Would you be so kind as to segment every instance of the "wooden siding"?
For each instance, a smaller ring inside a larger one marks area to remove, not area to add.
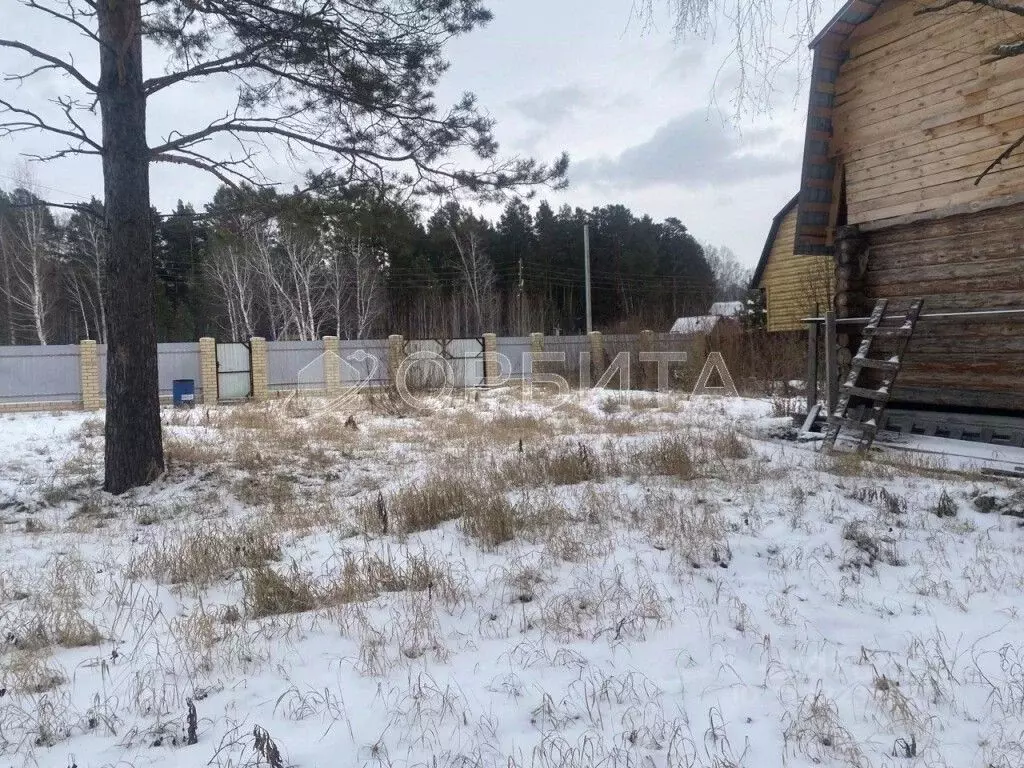
[[[836,78],[829,154],[845,163],[848,224],[860,224],[970,206],[979,206],[1024,192],[1024,147],[976,185],[974,180],[1007,146],[1024,133],[1024,56],[982,64],[996,44],[1024,38],[1024,18],[990,9],[966,11],[961,5],[940,13],[914,15],[920,4],[909,0],[886,0],[872,17],[855,28],[845,41],[846,55]]]
[[[864,279],[865,297],[870,301],[880,297],[894,298],[925,297],[924,313],[1024,308],[1024,204],[869,232],[870,255]],[[908,349],[894,395],[896,399],[927,405],[1024,411],[1024,316],[967,323],[957,319],[921,321]]]
[[[799,321],[813,311],[817,302],[824,308],[831,302],[832,270],[832,257],[794,255],[794,245],[798,208],[793,208],[786,214],[778,228],[759,286],[766,291],[767,325],[769,332],[777,332],[803,330],[806,326]]]

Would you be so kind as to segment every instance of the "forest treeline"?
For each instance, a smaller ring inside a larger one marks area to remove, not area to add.
[[[453,201],[430,213],[390,192],[363,188],[320,194],[223,187],[202,210],[181,201],[169,215],[153,213],[159,341],[191,341],[205,335],[237,340],[256,335],[270,339],[377,338],[392,333],[421,338],[457,338],[482,334],[577,333],[585,328],[584,265],[584,223],[589,221],[593,318],[596,329],[623,332],[667,328],[675,317],[704,313],[713,300],[739,298],[748,277],[729,250],[700,244],[675,217],[659,222],[616,204],[590,210],[511,201],[494,222]],[[96,199],[72,212],[48,209],[27,183],[8,192],[0,190],[0,345],[74,343],[83,338],[104,339],[106,238],[102,203]]]

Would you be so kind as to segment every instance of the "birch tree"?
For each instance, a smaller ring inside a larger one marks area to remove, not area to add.
[[[493,263],[489,256],[482,236],[480,224],[471,213],[464,212],[456,206],[452,206],[449,211],[449,232],[458,256],[458,264],[465,298],[471,313],[474,331],[478,335],[484,333],[493,322],[494,298],[496,279]]]
[[[270,295],[271,303],[278,307],[278,317],[282,323],[280,336],[286,335],[292,330],[300,341],[312,341],[319,338],[322,321],[330,309],[330,297],[327,288],[330,261],[319,234],[314,231],[303,231],[298,227],[282,226],[275,236],[259,238],[256,251],[259,273]]]
[[[11,313],[16,319],[14,325],[29,331],[37,344],[47,345],[49,337],[49,318],[54,306],[57,290],[55,284],[55,223],[50,212],[33,192],[23,186],[15,190],[11,197],[12,214],[0,243],[3,251],[0,255],[4,262],[2,288]]]
[[[221,308],[225,312],[230,336],[233,341],[252,338],[257,335],[257,303],[260,291],[259,271],[255,262],[255,243],[256,233],[248,233],[246,237],[231,243],[218,243],[211,251],[211,256],[206,266],[206,274],[212,283]]]
[[[354,336],[357,340],[366,338],[382,316],[386,305],[383,275],[384,258],[374,248],[365,244],[360,234],[356,236],[350,250],[350,273],[351,299],[354,312]]]
[[[77,212],[68,220],[64,236],[65,244],[65,256],[64,281],[80,313],[87,338],[95,339],[100,343],[105,343],[106,334],[105,277],[107,249],[107,237],[102,218],[102,203],[94,199],[88,206],[93,210],[89,213]]]

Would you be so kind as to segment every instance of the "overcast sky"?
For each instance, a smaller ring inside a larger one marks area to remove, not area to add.
[[[756,262],[772,217],[798,188],[806,96],[792,76],[781,77],[776,105],[769,116],[734,122],[729,104],[731,67],[725,62],[725,48],[697,40],[675,40],[666,11],[649,30],[630,20],[631,0],[491,0],[495,20],[488,26],[454,42],[449,51],[452,67],[439,94],[448,101],[469,89],[499,122],[497,134],[505,151],[551,159],[564,149],[572,156],[571,187],[562,193],[541,193],[555,205],[565,202],[585,208],[617,202],[658,219],[678,217],[698,239],[731,247],[746,265]],[[219,116],[234,103],[226,83],[210,87],[175,89],[150,104],[151,145],[173,128],[205,125],[202,119]],[[56,53],[74,52],[76,62],[90,75],[95,69],[93,48],[10,0],[2,0],[4,36],[31,42]],[[84,199],[102,192],[98,159],[87,158],[34,167],[38,184],[49,198]],[[155,166],[152,176],[153,203],[164,211],[181,198],[201,208],[216,188],[216,181],[200,172]],[[0,141],[0,186],[11,187],[21,152],[45,150],[51,142],[26,139]],[[40,104],[66,90],[66,85],[55,75],[30,90],[0,83],[3,98]],[[289,183],[299,178],[299,168],[292,168],[279,157],[265,159],[273,180]],[[26,59],[0,51],[0,72]],[[717,74],[719,107],[713,102]]]

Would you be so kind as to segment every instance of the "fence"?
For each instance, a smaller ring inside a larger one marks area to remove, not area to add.
[[[332,337],[306,342],[251,340],[249,350],[252,399],[260,400],[293,392],[333,395],[354,387],[381,386],[392,382],[403,358],[418,350],[433,351],[445,360],[455,387],[489,386],[533,380],[534,371],[560,374],[572,385],[586,386],[599,380],[621,351],[630,353],[632,384],[652,389],[657,383],[650,364],[637,364],[638,352],[686,352],[692,363],[673,367],[670,384],[684,386],[703,361],[705,342],[676,334],[656,334],[646,331],[638,335],[543,336],[497,338],[492,334],[470,340],[409,340],[397,336],[373,340],[342,340]],[[102,407],[106,385],[107,347],[87,340],[76,346],[0,347],[0,411],[94,409]],[[158,344],[159,394],[164,401],[171,399],[173,381],[186,378],[195,381],[196,403],[213,404],[218,402],[217,342],[206,337],[198,343]],[[609,384],[619,387],[621,380],[617,378]]]

